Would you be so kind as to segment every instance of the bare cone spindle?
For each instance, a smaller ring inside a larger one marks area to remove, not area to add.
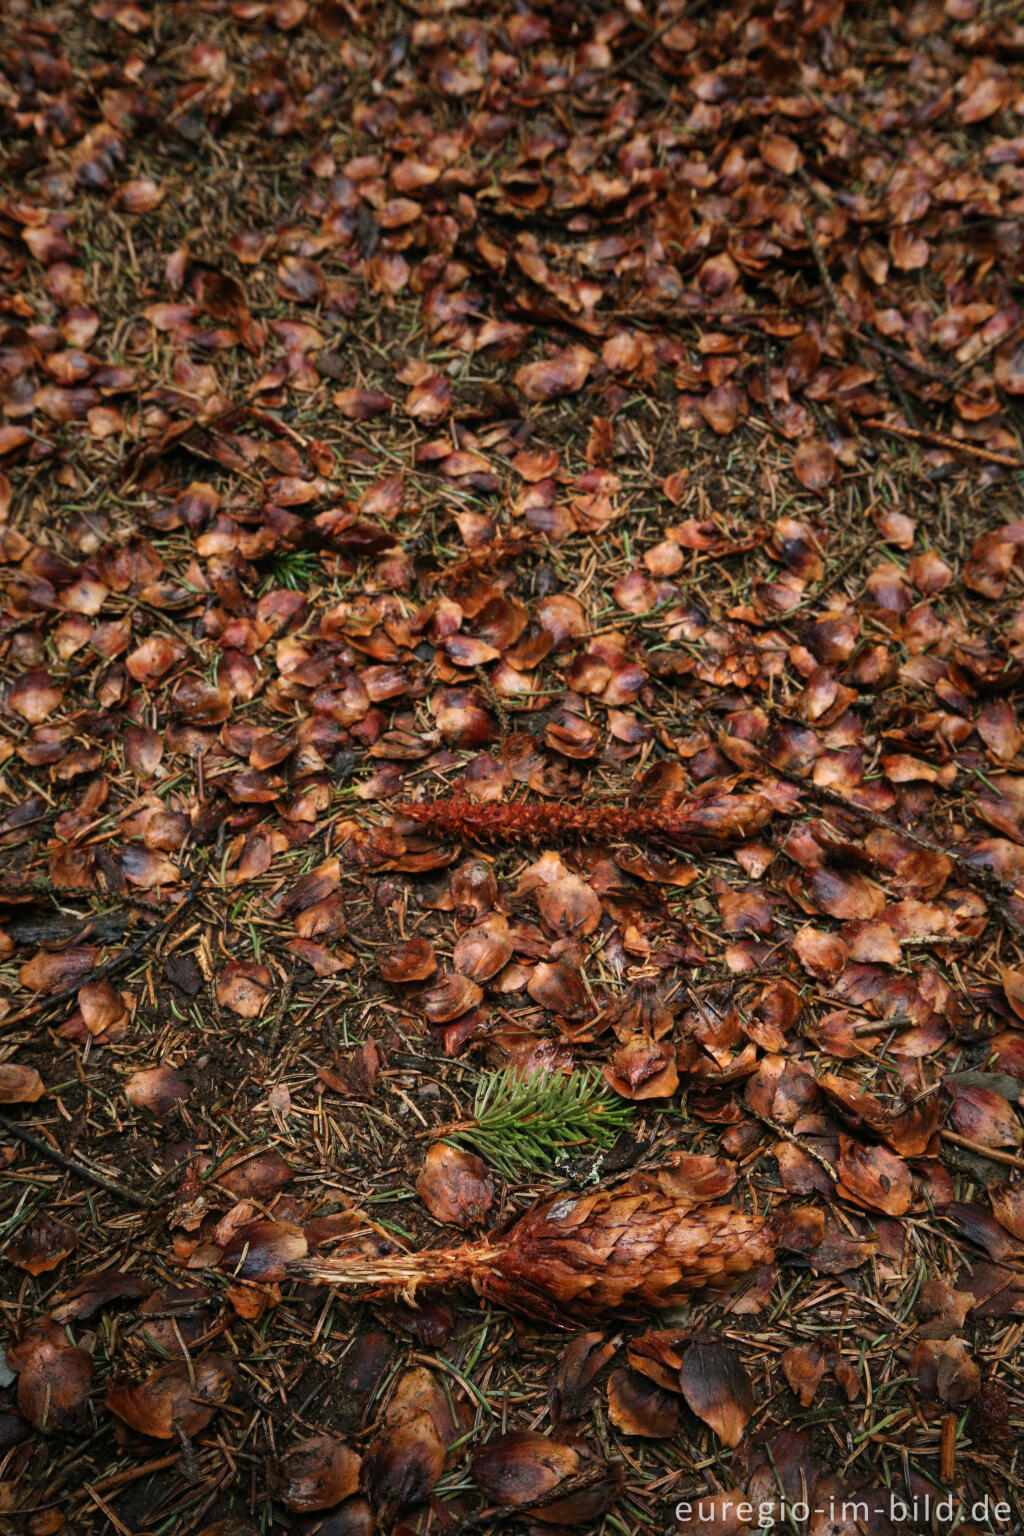
[[[792,786],[778,782],[747,793],[719,793],[694,798],[675,806],[627,806],[611,802],[576,804],[554,801],[481,803],[462,791],[436,800],[399,804],[397,812],[445,836],[476,842],[541,842],[561,836],[600,841],[620,841],[626,838],[650,838],[682,848],[698,849],[743,841],[762,829],[776,813],[791,814],[800,801]]]

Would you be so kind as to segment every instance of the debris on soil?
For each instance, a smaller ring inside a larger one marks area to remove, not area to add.
[[[741,1534],[755,1519],[890,1536],[914,1500],[952,1500],[934,1527],[1005,1530],[1024,1516],[1024,725],[1022,451],[1024,130],[1020,10],[999,0],[770,0],[577,7],[558,0],[153,0],[0,6],[0,946],[0,1526],[35,1536],[233,1536],[542,1529]]]

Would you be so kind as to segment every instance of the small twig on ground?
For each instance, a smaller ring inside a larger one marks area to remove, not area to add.
[[[271,1025],[268,1037],[266,1052],[268,1062],[272,1062],[275,1054],[280,1033],[288,1011],[295,985],[295,979],[293,974],[289,974],[285,982],[281,992],[280,1002]]]
[[[651,32],[630,52],[621,58],[614,59],[603,72],[613,74],[626,70],[642,58],[670,31],[684,19],[678,14],[673,14],[665,23]]]
[[[762,382],[765,398],[765,407],[771,422],[777,429],[781,429],[782,423],[771,389],[771,355],[769,343],[762,356]]]
[[[112,975],[122,970],[151,947],[155,936],[167,931],[182,913],[188,909],[197,897],[201,878],[197,876],[181,901],[166,915],[147,927],[144,931],[128,948],[105,963],[74,984],[32,1004],[19,1012],[2,1020],[2,1028],[6,1030],[29,1019],[46,1014],[77,995],[84,981],[95,981]]]
[[[839,1177],[836,1169],[827,1158],[786,1127],[754,1109],[749,1109],[755,1118],[781,1138],[787,1141],[818,1163],[833,1181],[838,1183]]]
[[[991,353],[1015,339],[1024,326],[1024,316],[1005,333],[987,344],[957,367],[951,374],[951,382],[955,384],[973,368],[986,359]]]
[[[607,1483],[609,1472],[617,1463],[601,1463],[561,1481],[531,1502],[528,1508],[491,1506],[477,1513],[467,1516],[451,1529],[450,1536],[462,1536],[483,1526],[502,1523],[522,1517],[589,1490]]]
[[[763,1124],[780,1137],[788,1141],[817,1162],[834,1182],[838,1183],[838,1174],[832,1164],[818,1151],[807,1144],[786,1127],[753,1108],[750,1112]],[[684,984],[685,989],[707,1025],[712,1023],[710,1016],[697,992],[688,984]]]
[[[1020,1170],[1024,1170],[1024,1158],[986,1145],[977,1141],[946,1129],[940,1129],[939,1134],[941,1140],[1004,1165]]]
[[[111,1491],[175,1466],[181,1458],[181,1451],[176,1451],[99,1479],[93,1483],[84,1485],[80,1493],[71,1497],[72,1506],[90,1498],[95,1502],[97,1494]],[[60,1507],[66,1495],[37,1505],[21,1506],[8,1512],[13,1516],[22,1517]]]
[[[866,428],[884,431],[907,439],[945,448],[956,453],[961,453],[1004,468],[1020,470],[1024,468],[1024,459],[1016,458],[990,450],[940,432],[904,426],[870,417],[861,424]]]
[[[953,377],[939,369],[915,358],[879,338],[873,334],[868,335],[856,330],[857,337],[870,349],[877,351],[901,367],[938,383],[949,389],[954,387]]]
[[[776,765],[751,748],[751,756],[768,771],[804,789],[809,796],[839,809],[854,817],[864,820],[877,829],[886,831],[928,853],[947,858],[964,881],[992,895],[1005,899],[1012,897],[1024,902],[1024,890],[1003,879],[990,870],[977,868],[956,851],[901,825],[887,817],[797,774]],[[1024,940],[1024,925],[1004,909],[994,914]]]
[[[894,158],[899,158],[903,147],[869,129],[853,115],[828,98],[821,95],[808,87],[804,87],[804,92],[824,113],[835,117],[849,126],[863,139],[874,144]]]
[[[828,271],[827,263],[806,210],[801,210],[801,217],[810,248],[828,301],[837,321],[850,340],[860,362],[867,368],[865,347],[877,351],[882,357],[907,370],[922,375],[952,390],[953,384],[948,375],[928,364],[917,360],[874,335],[866,336],[851,322],[843,310],[838,292]],[[805,170],[798,166],[797,174],[808,192],[822,201]],[[902,395],[898,382],[890,376],[890,381]]]
[[[842,328],[851,335],[855,334],[852,326],[842,310],[838,293],[828,270],[826,261],[806,210],[801,209],[801,218],[810,249],[829,303]],[[816,196],[813,186],[807,173],[798,167],[798,174],[809,192]]]
[[[844,313],[837,290],[828,271],[826,259],[817,240],[809,214],[802,208],[801,218],[809,245],[832,312],[838,324],[850,342],[859,363],[870,372],[871,368],[866,355],[865,346],[856,327]],[[797,167],[797,174],[811,196],[818,196],[809,177],[802,167]],[[898,380],[890,379],[894,386],[899,390]],[[904,409],[909,405],[904,396]]]
[[[85,1163],[69,1157],[0,1111],[0,1130],[21,1141],[39,1154],[43,1158],[70,1173],[105,1190],[125,1202],[139,1209],[150,1210],[157,1209],[152,1201],[107,1175]]]
[[[180,1458],[180,1450],[123,1470],[100,1479],[91,1485],[94,1491],[106,1492],[176,1465]]]
[[[84,1484],[84,1490],[89,1499],[93,1502],[114,1528],[122,1536],[131,1536],[130,1530],[119,1518],[100,1495],[88,1484]]]

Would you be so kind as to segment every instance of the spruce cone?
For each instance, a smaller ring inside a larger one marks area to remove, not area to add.
[[[466,1285],[512,1310],[551,1317],[567,1314],[585,1317],[628,1306],[663,1307],[679,1301],[690,1291],[770,1262],[774,1253],[770,1229],[765,1220],[727,1205],[694,1209],[691,1201],[654,1189],[630,1185],[619,1191],[563,1197],[537,1205],[505,1233],[455,1248],[371,1259],[337,1257],[294,1265],[296,1271],[323,1283],[380,1292],[399,1290],[411,1295],[420,1286]]]

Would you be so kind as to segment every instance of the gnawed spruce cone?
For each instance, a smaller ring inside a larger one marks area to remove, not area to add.
[[[402,803],[396,812],[448,837],[471,842],[546,842],[562,836],[584,841],[619,842],[625,839],[648,839],[682,848],[697,850],[743,841],[763,829],[776,814],[791,815],[799,808],[799,793],[791,784],[775,779],[749,792],[731,793],[716,787],[674,805],[625,805],[611,801],[578,803],[554,800],[481,802],[462,792],[422,802]]]
[[[693,1201],[634,1181],[623,1190],[561,1197],[538,1204],[505,1232],[453,1248],[373,1258],[341,1257],[308,1260],[292,1266],[293,1271],[323,1283],[375,1293],[400,1291],[411,1296],[417,1288],[464,1285],[510,1309],[533,1315],[590,1315],[627,1307],[664,1307],[680,1301],[688,1292],[769,1263],[775,1254],[770,1228],[764,1219],[731,1206],[694,1207]]]

